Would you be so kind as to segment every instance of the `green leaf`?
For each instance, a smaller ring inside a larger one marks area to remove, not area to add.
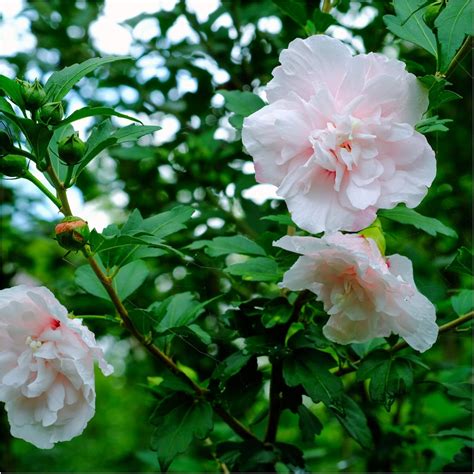
[[[228,110],[241,116],[246,117],[254,113],[265,105],[264,101],[258,96],[250,92],[220,90],[217,92],[224,96],[225,102],[225,106]]]
[[[473,384],[465,382],[459,383],[442,383],[443,387],[446,389],[446,393],[450,396],[456,398],[468,400],[471,400],[473,395]]]
[[[323,426],[319,419],[307,408],[303,405],[298,406],[299,423],[299,427],[304,441],[310,442],[314,441],[314,436],[320,434],[323,428]]]
[[[262,314],[262,322],[263,326],[267,328],[271,328],[277,325],[281,324],[285,324],[290,318],[293,312],[293,308],[288,302],[286,298],[281,297],[270,301],[263,309]]]
[[[423,16],[427,7],[420,8],[421,5],[426,4],[426,0],[393,0],[396,15],[385,15],[383,19],[389,30],[398,37],[411,42],[421,47],[437,58],[438,52],[436,38],[434,34],[424,21]]]
[[[262,247],[261,247],[253,241],[246,237],[241,235],[235,235],[237,236],[225,237],[217,237],[207,243],[206,253],[212,257],[216,257],[233,253],[247,255],[254,255],[265,256],[266,254]]]
[[[75,64],[53,73],[45,84],[45,89],[47,96],[46,102],[54,102],[59,101],[65,97],[65,96],[79,80],[97,68],[105,64],[120,60],[131,59],[130,57],[107,57],[105,58],[92,58],[79,64]]]
[[[212,378],[216,379],[222,382],[235,375],[246,365],[252,356],[252,354],[245,354],[239,351],[232,354],[222,361],[217,367],[212,374]]]
[[[170,465],[177,455],[186,451],[194,438],[203,439],[209,434],[213,427],[213,414],[211,405],[206,401],[193,398],[185,393],[176,393],[162,400],[155,410],[152,416],[152,423],[156,428],[152,436],[152,448],[156,451],[159,463],[162,471],[167,471]]]
[[[453,260],[445,269],[458,273],[462,273],[467,274],[473,276],[474,260],[473,253],[469,248],[465,247],[460,247],[457,251],[456,255]]]
[[[445,132],[449,130],[444,124],[454,121],[450,119],[439,119],[437,115],[431,117],[424,119],[417,123],[415,128],[419,132],[424,134],[436,132]]]
[[[226,272],[232,275],[240,276],[247,281],[275,281],[280,279],[281,273],[276,262],[273,259],[265,257],[257,257],[255,258],[251,258],[244,262],[231,265],[225,268]]]
[[[54,127],[54,128],[58,128],[78,120],[82,119],[86,117],[97,116],[114,116],[126,119],[137,122],[141,124],[143,123],[138,119],[125,114],[119,113],[115,109],[108,107],[102,107],[98,106],[96,107],[85,107],[74,112]]]
[[[210,301],[203,303],[199,303],[192,292],[184,292],[169,297],[162,302],[157,302],[152,304],[149,309],[157,323],[154,329],[159,333],[163,333],[170,329],[185,326],[196,320],[203,312],[205,307]]]
[[[121,268],[113,280],[112,284],[114,288],[121,300],[125,299],[129,296],[141,286],[149,273],[146,265],[142,260],[137,260],[128,264]],[[110,297],[93,271],[87,264],[77,269],[75,275],[75,283],[87,292],[93,295],[110,301]],[[107,273],[103,265],[99,263],[104,273]]]
[[[451,302],[452,306],[456,313],[460,316],[465,314],[471,311],[474,307],[474,290],[469,290],[465,289],[460,291],[456,296],[451,297]]]
[[[17,104],[23,111],[25,108],[23,100],[21,93],[20,86],[16,81],[9,78],[3,75],[0,75],[0,90],[3,90],[15,104]]]
[[[274,3],[287,15],[291,18],[298,24],[301,26],[305,26],[307,21],[306,4],[305,0],[273,0],[273,4]]]
[[[294,223],[289,215],[285,214],[280,214],[282,215],[277,215],[265,216],[259,219],[263,220],[275,222],[284,226],[291,226],[296,227],[295,223]]]
[[[448,85],[452,85],[447,80],[438,76],[432,75],[427,75],[417,79],[428,89],[429,99],[429,111],[439,108],[442,105],[451,101],[463,98],[458,94],[450,90],[445,89]]]
[[[109,119],[107,119],[98,126],[94,128],[87,142],[86,154],[79,164],[76,174],[76,178],[96,155],[108,147],[130,141],[135,141],[141,137],[161,129],[161,126],[130,125],[114,131]]]
[[[340,379],[329,371],[334,367],[335,363],[334,359],[327,353],[310,349],[300,349],[294,351],[284,359],[283,372],[284,379],[289,386],[293,386],[302,385],[307,393],[315,403],[322,401],[327,407],[337,407],[343,394],[343,387]]]
[[[373,441],[372,434],[368,427],[366,417],[364,413],[353,399],[344,394],[342,397],[342,410],[331,409],[341,424],[346,430],[350,436],[356,440],[364,449],[371,449],[373,445]]]
[[[444,8],[435,20],[435,25],[438,31],[438,39],[440,46],[439,71],[446,72],[457,51],[465,39],[466,35],[474,35],[473,26],[473,5],[472,0],[449,0]]]
[[[357,372],[357,380],[371,379],[369,389],[370,396],[373,401],[383,403],[387,411],[390,411],[391,406],[397,397],[407,392],[411,387],[413,383],[413,371],[410,361],[400,357],[395,357],[387,351],[377,350],[370,353],[362,362]]]
[[[411,225],[435,237],[437,233],[455,238],[459,237],[455,231],[434,218],[427,217],[420,214],[414,210],[403,206],[399,206],[395,208],[384,210],[379,210],[378,215],[397,222]]]
[[[318,8],[316,8],[313,13],[313,23],[315,27],[315,33],[324,33],[328,28],[328,27],[337,23],[337,21],[331,14],[323,12]]]

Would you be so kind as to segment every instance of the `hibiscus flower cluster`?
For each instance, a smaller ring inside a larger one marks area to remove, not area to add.
[[[245,119],[242,134],[243,145],[254,160],[257,182],[277,185],[277,192],[286,202],[294,222],[309,233],[324,233],[323,237],[283,237],[275,245],[302,255],[285,275],[281,285],[295,291],[306,289],[316,294],[330,317],[324,328],[325,337],[342,344],[364,342],[373,338],[398,334],[417,351],[426,351],[435,341],[438,333],[434,306],[415,287],[411,262],[405,257],[395,255],[385,258],[372,239],[340,231],[357,232],[373,224],[378,208],[390,209],[402,202],[413,209],[422,201],[437,172],[434,152],[423,135],[413,128],[428,108],[428,93],[407,70],[404,63],[375,53],[352,55],[348,47],[338,40],[320,34],[305,39],[296,39],[280,55],[280,64],[273,72],[273,78],[266,87],[267,105]]]

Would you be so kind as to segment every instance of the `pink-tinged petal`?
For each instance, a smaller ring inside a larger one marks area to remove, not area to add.
[[[288,49],[282,51],[280,58],[281,65],[273,70],[273,79],[268,83],[266,91],[269,102],[274,102],[280,99],[286,98],[289,92],[294,92],[307,101],[319,90],[328,89],[333,96],[337,91],[347,70],[347,66],[351,58],[350,49],[339,41],[324,35],[316,35],[304,40],[296,39],[289,44]]]
[[[380,196],[381,192],[381,187],[379,182],[374,182],[361,186],[357,186],[352,179],[348,184],[346,188],[346,193],[350,203],[354,207],[363,210],[370,206],[374,206],[377,202]]]

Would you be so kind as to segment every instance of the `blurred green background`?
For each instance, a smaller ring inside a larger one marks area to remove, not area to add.
[[[198,237],[204,239],[246,231],[267,244],[285,229],[260,217],[287,211],[282,201],[264,198],[272,195],[267,187],[256,187],[250,159],[242,150],[238,133],[230,126],[219,89],[261,91],[278,62],[278,53],[292,40],[306,34],[270,0],[248,1],[86,1],[82,0],[18,1],[0,0],[0,74],[44,81],[52,71],[92,57],[112,54],[129,55],[133,58],[106,66],[91,77],[83,79],[70,95],[71,107],[105,104],[137,116],[147,124],[162,124],[163,130],[133,146],[111,149],[83,173],[73,194],[73,210],[99,229],[111,222],[121,223],[130,209],[139,208],[144,216],[160,212],[178,203],[193,204],[199,211],[188,232],[181,232],[170,241],[179,249]],[[387,413],[381,406],[372,405],[350,376],[345,378],[346,389],[364,405],[377,444],[373,452],[365,452],[348,437],[322,407],[314,408],[325,429],[313,442],[302,441],[296,416],[285,410],[278,438],[303,448],[309,469],[316,472],[439,472],[463,446],[461,438],[435,435],[444,429],[470,429],[471,417],[456,398],[449,397],[438,382],[472,382],[472,344],[470,330],[443,335],[434,349],[422,358],[433,370]],[[110,328],[106,322],[89,321],[88,325],[101,337],[117,373],[111,377],[97,376],[97,413],[82,436],[44,452],[10,436],[4,411],[0,411],[0,467],[2,471],[157,471],[159,466],[149,448],[152,395],[146,388],[147,378],[157,376],[161,369],[117,327]],[[455,317],[449,298],[457,288],[469,288],[470,280],[444,270],[460,246],[471,247],[471,82],[468,59],[450,79],[452,89],[464,98],[445,105],[436,113],[453,121],[448,132],[427,136],[437,154],[438,174],[430,193],[417,210],[456,229],[460,238],[432,237],[411,227],[384,222],[388,238],[388,254],[399,253],[413,259],[418,288],[437,305],[439,325]],[[66,256],[52,238],[56,212],[24,183],[7,181],[1,186],[1,286],[5,287],[34,280],[49,287],[74,314],[108,312],[106,304],[81,292],[74,284],[73,271],[82,262],[77,255]],[[395,39],[386,29],[381,16],[392,12],[389,1],[340,1],[333,13],[339,22],[328,31],[349,44],[357,52],[381,51],[393,57],[402,57],[416,75],[435,73],[432,59],[421,49]],[[176,292],[197,291],[204,301],[230,286],[212,267],[218,263],[201,258],[199,265],[187,266],[170,256],[150,261],[151,278],[131,299],[140,308]],[[172,353],[186,365],[205,375],[230,351],[224,343],[207,346],[177,340]],[[219,466],[212,456],[214,442],[232,438],[228,428],[218,423],[214,435],[174,461],[172,471],[217,471]],[[233,292],[209,310],[203,324],[218,335],[225,304],[233,300]],[[255,420],[266,398],[263,390],[252,395],[253,408],[240,410],[245,421]],[[94,121],[82,120],[80,131],[84,139]],[[247,292],[259,293],[259,285],[247,284]],[[318,1],[307,0],[308,11],[317,7]],[[257,420],[253,429],[264,430]]]

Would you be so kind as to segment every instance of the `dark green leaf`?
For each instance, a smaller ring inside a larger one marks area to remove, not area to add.
[[[326,406],[338,406],[341,397],[343,393],[343,387],[339,378],[329,371],[336,365],[334,359],[328,354],[320,351],[308,349],[300,349],[294,351],[284,359],[283,373],[286,383],[290,386],[302,385],[307,393],[315,403],[322,401]]]
[[[99,107],[85,107],[74,112],[69,116],[59,123],[55,128],[61,127],[65,125],[84,118],[94,116],[114,116],[126,119],[137,122],[141,124],[142,122],[138,119],[122,113],[118,112],[114,109],[109,107]]]
[[[303,0],[273,0],[273,2],[287,15],[291,18],[298,24],[301,26],[305,26],[307,19],[306,6],[306,2]]]
[[[215,370],[212,377],[222,382],[226,380],[230,377],[236,375],[248,362],[252,356],[252,354],[245,354],[240,351],[232,354],[221,362]]]
[[[20,85],[16,81],[9,78],[3,75],[0,75],[0,90],[2,90],[10,97],[12,101],[16,104],[23,110],[25,109],[23,100],[20,89]]]
[[[107,57],[105,58],[91,58],[79,64],[75,64],[53,73],[45,84],[45,89],[47,96],[47,102],[54,102],[62,100],[65,96],[79,80],[102,65],[119,60],[131,59],[128,57]]]
[[[346,430],[350,436],[356,440],[364,449],[371,449],[373,445],[373,441],[372,434],[368,427],[366,416],[356,402],[348,396],[344,394],[342,398],[342,410],[331,409],[341,424]]]
[[[465,247],[460,247],[457,251],[456,255],[452,262],[445,269],[458,273],[464,273],[473,276],[474,260],[472,252],[469,248]]]
[[[152,437],[152,447],[156,452],[162,471],[167,471],[171,463],[177,455],[186,451],[194,438],[203,439],[209,434],[213,427],[213,413],[211,405],[207,401],[201,400],[195,400],[187,394],[178,393],[162,400],[156,409],[152,417],[152,422],[156,427]]]
[[[412,209],[402,206],[395,207],[397,208],[383,210],[379,210],[378,215],[403,224],[408,224],[429,234],[435,237],[437,233],[451,237],[456,238],[458,237],[456,232],[436,219],[424,216]]]
[[[323,426],[317,417],[307,408],[303,405],[298,406],[299,423],[299,427],[301,431],[302,437],[304,441],[311,442],[314,440],[314,436],[320,434],[323,428]]]

